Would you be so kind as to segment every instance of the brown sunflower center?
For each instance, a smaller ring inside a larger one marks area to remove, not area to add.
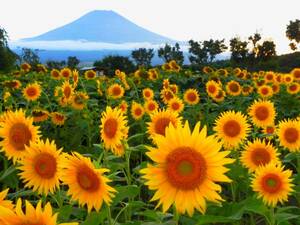
[[[146,95],[144,96],[148,98],[151,97],[151,93],[149,91],[145,91],[144,95]]]
[[[174,111],[175,109],[175,111],[179,109],[180,108],[180,104],[177,102],[173,102],[171,106]]]
[[[148,106],[148,110],[150,111],[154,111],[156,107],[155,108],[155,104],[151,103],[149,103]]]
[[[240,126],[239,122],[238,122],[235,120],[230,120],[226,122],[223,127],[223,130],[226,136],[233,137],[235,137],[240,134],[241,130],[241,126]]]
[[[121,89],[117,86],[113,88],[112,92],[114,96],[119,96],[121,93]]]
[[[63,71],[62,76],[66,78],[68,78],[70,75],[69,71]]]
[[[26,92],[28,96],[32,97],[37,95],[37,91],[35,87],[31,87],[27,88]]]
[[[290,91],[296,91],[297,89],[297,85],[290,85],[289,88]]]
[[[255,116],[258,120],[262,121],[267,119],[269,116],[269,111],[267,107],[263,106],[260,106],[256,108],[255,112]]]
[[[230,91],[234,92],[238,92],[239,90],[239,85],[235,83],[231,83],[229,86]]]
[[[35,171],[36,171],[39,176],[45,179],[49,179],[54,177],[57,170],[57,163],[55,158],[51,154],[47,153],[42,153],[38,155],[37,155],[35,159],[34,166]]]
[[[64,116],[64,115],[55,114],[55,119],[59,121],[63,121],[65,117]]]
[[[109,118],[109,119],[105,121],[104,126],[104,131],[105,135],[109,138],[111,138],[115,137],[118,127],[118,122],[113,118]]]
[[[71,96],[71,88],[68,86],[67,85],[64,89],[64,95],[67,99],[68,98]]]
[[[217,88],[213,85],[209,85],[208,88],[208,92],[214,94],[217,90]]]
[[[85,165],[82,165],[78,168],[77,173],[77,181],[80,187],[86,191],[93,192],[99,190],[100,185],[100,181],[97,175],[92,169]]]
[[[95,75],[95,73],[93,72],[88,72],[88,76],[89,78],[93,78]]]
[[[60,74],[56,71],[52,71],[52,73],[51,73],[53,77],[59,77]]]
[[[266,128],[266,133],[269,134],[273,134],[274,132],[274,127],[270,127],[270,126]]]
[[[25,150],[25,145],[29,145],[29,143],[32,138],[32,134],[28,126],[22,123],[15,123],[11,128],[9,132],[9,137],[10,143],[17,151],[21,151]]]
[[[174,97],[173,93],[171,91],[167,91],[164,95],[166,100],[168,101]]]
[[[251,159],[253,163],[257,166],[264,165],[268,164],[271,160],[271,157],[268,151],[264,148],[258,148],[254,149],[251,155]]]
[[[155,123],[155,133],[165,136],[165,130],[168,125],[172,122],[173,124],[174,126],[174,124],[171,120],[170,118],[163,117],[158,119],[157,120]]]
[[[269,93],[269,89],[267,88],[263,88],[262,87],[261,92],[263,95],[268,95]]]
[[[166,167],[166,174],[170,183],[174,186],[179,189],[186,190],[191,190],[197,187],[205,180],[207,172],[207,167],[206,162],[202,155],[193,149],[189,147],[179,147],[173,151],[167,156]]]
[[[280,178],[277,174],[266,174],[262,179],[262,180],[261,184],[264,191],[272,194],[279,192],[282,186],[282,182]]]
[[[134,114],[137,116],[139,116],[143,113],[142,112],[141,108],[137,108],[134,110]]]
[[[189,92],[187,96],[187,99],[192,102],[196,101],[197,97],[195,93],[193,92]]]
[[[299,132],[296,128],[290,127],[291,128],[287,128],[284,133],[284,137],[285,139],[288,143],[293,143],[297,142],[297,141],[299,138]]]

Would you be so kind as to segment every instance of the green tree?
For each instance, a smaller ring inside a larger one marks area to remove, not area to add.
[[[215,40],[211,39],[207,41],[204,41],[203,43],[203,47],[206,51],[208,55],[208,58],[210,63],[214,60],[217,55],[225,51],[226,51],[227,47],[224,43],[225,39],[219,40]]]
[[[134,60],[137,65],[139,66],[150,67],[151,65],[151,61],[154,56],[154,49],[138,48],[140,49],[134,50],[131,52],[131,56]]]
[[[286,34],[287,38],[292,42],[288,45],[290,46],[292,50],[296,50],[297,48],[297,44],[299,44],[300,42],[300,20],[296,19],[295,21],[290,21],[286,28]]]
[[[184,61],[184,56],[182,51],[180,51],[180,47],[178,43],[176,43],[175,46],[172,46],[168,44],[165,44],[165,46],[158,49],[158,56],[164,60],[164,62],[168,62],[172,60],[174,60],[180,65],[182,65]]]
[[[259,49],[258,46],[259,46],[259,42],[261,39],[261,35],[257,32],[255,33],[253,34],[255,35],[250,36],[248,39],[252,45],[252,49],[249,53],[248,55],[249,59],[249,60],[254,62],[257,57]]]
[[[117,69],[118,69],[125,72],[127,74],[135,71],[135,67],[133,63],[128,57],[120,56],[107,56],[102,59],[103,60],[96,61],[94,62],[94,66],[101,70],[104,70],[105,74],[110,76],[114,76],[116,68]]]
[[[264,41],[261,46],[260,44],[258,47],[257,59],[262,61],[266,61],[270,59],[271,59],[271,57],[276,55],[276,46],[274,42],[272,41]]]
[[[249,53],[249,51],[247,47],[248,46],[248,42],[246,41],[241,41],[239,37],[235,37],[230,40],[230,47],[231,57],[231,61],[235,63],[242,63],[246,61]]]
[[[22,63],[23,62],[29,63],[34,69],[38,63],[39,65],[40,63],[40,59],[38,55],[38,49],[33,50],[28,48],[22,48],[21,59]]]
[[[200,42],[194,41],[195,40],[190,40],[189,43],[189,50],[188,50],[190,54],[189,59],[192,65],[202,65],[207,63],[208,61],[208,56],[207,47],[203,47],[205,46]]]
[[[47,67],[51,70],[52,69],[60,69],[66,66],[66,61],[62,60],[64,61],[62,61],[48,60],[46,63]]]
[[[74,69],[79,65],[80,61],[76,56],[69,56],[67,60],[67,66],[72,69]]]
[[[8,44],[8,35],[4,28],[1,28],[0,26],[0,70],[7,71],[11,69],[12,69],[15,64],[16,60],[18,56],[12,51],[9,49]]]

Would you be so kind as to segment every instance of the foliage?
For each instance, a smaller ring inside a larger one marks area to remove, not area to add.
[[[61,69],[66,66],[66,61],[62,60],[64,61],[47,60],[49,61],[46,61],[46,64],[49,69]]]
[[[17,57],[17,55],[10,50],[7,43],[8,39],[8,35],[4,28],[1,28],[0,26],[0,72],[1,70],[6,71],[8,71],[12,69],[16,61]]]
[[[69,56],[67,60],[67,66],[72,69],[75,69],[78,65],[80,62],[80,60],[75,56]]]
[[[134,50],[131,52],[131,56],[134,60],[137,66],[142,66],[147,67],[147,68],[151,66],[151,61],[154,56],[154,49],[138,48],[140,49]]]
[[[40,64],[40,59],[38,55],[38,51],[40,50],[37,49],[33,50],[28,48],[22,48],[21,59],[22,63],[28,63],[34,67],[38,64]]]
[[[290,21],[286,28],[286,34],[287,38],[291,41],[290,46],[292,50],[296,50],[297,48],[297,44],[300,43],[300,20],[296,19],[295,21]]]
[[[182,65],[184,60],[183,52],[181,51],[180,50],[180,45],[177,43],[175,43],[175,46],[172,46],[168,44],[165,44],[165,46],[158,49],[158,56],[164,60],[164,62],[168,62],[172,60],[174,60],[180,65]]]

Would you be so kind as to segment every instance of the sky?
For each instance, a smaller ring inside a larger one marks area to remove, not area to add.
[[[290,20],[300,19],[300,0],[277,0],[273,1],[269,0],[28,0],[24,1],[16,0],[2,0],[0,16],[0,26],[6,29],[11,40],[15,40],[38,35],[73,21],[85,14],[93,10],[112,10],[120,14],[138,25],[161,35],[180,41],[186,41],[192,39],[200,41],[206,40],[210,38],[217,39],[221,39],[225,38],[228,41],[231,37],[239,36],[243,39],[257,31],[261,33],[264,40],[272,40],[276,43],[278,53],[285,53],[289,52],[288,41],[285,35],[286,26]]]

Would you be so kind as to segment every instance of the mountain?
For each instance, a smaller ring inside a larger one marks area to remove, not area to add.
[[[102,10],[95,10],[97,11],[92,11],[86,14],[80,18],[68,24],[45,33],[35,37],[23,39],[23,41],[60,41],[67,40],[76,41],[97,42],[112,43],[116,44],[129,43],[134,43],[147,42],[153,44],[174,43],[175,41],[168,38],[155,33],[143,28],[137,25],[120,15],[112,11]]]

